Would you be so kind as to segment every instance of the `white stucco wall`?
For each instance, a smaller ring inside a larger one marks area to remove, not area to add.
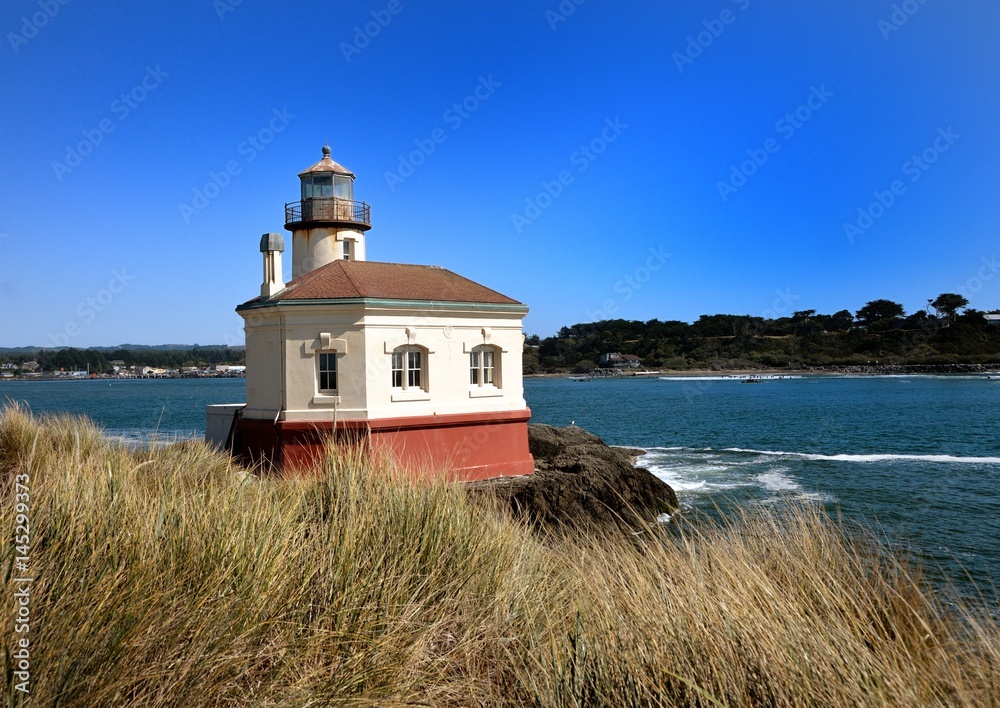
[[[245,417],[257,419],[273,419],[282,410],[282,396],[281,377],[277,374],[282,368],[280,320],[277,316],[266,317],[254,313],[245,313],[244,318],[250,318],[245,327],[246,338],[247,394],[247,407],[244,412]]]
[[[489,312],[454,306],[442,310],[380,305],[282,305],[241,313],[247,321],[247,417],[292,420],[368,419],[518,410],[525,408],[522,377],[522,312]],[[391,350],[407,343],[426,349],[425,391],[392,389],[391,382]],[[498,348],[499,387],[472,386],[469,377],[470,349],[486,343]],[[322,351],[338,351],[338,395],[324,396],[317,391],[317,352]],[[276,346],[283,337],[284,346]],[[285,404],[281,409],[282,391]]]
[[[353,241],[352,254],[354,260],[366,260],[365,236],[359,231],[351,229],[339,229],[329,227],[301,229],[292,232],[292,279],[343,257],[343,241],[348,240]]]

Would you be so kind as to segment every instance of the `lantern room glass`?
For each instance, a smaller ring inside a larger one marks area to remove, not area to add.
[[[315,174],[302,178],[301,188],[303,199],[328,199],[332,197],[353,201],[353,181],[349,176],[332,174]]]

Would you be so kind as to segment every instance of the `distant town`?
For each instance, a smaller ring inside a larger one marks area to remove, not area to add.
[[[127,366],[123,360],[113,360],[109,362],[113,371],[100,373],[83,370],[67,370],[63,368],[52,371],[43,371],[37,361],[31,360],[19,364],[11,362],[0,363],[0,380],[55,380],[78,379],[162,379],[185,378],[236,378],[245,377],[246,365],[235,365],[215,364],[203,367],[191,366],[176,368],[161,368],[149,366]]]
[[[228,378],[245,376],[245,351],[243,347],[183,345],[166,345],[158,347],[124,345],[117,347],[81,349],[75,348],[48,349],[28,347],[16,349],[0,349],[0,380],[48,380],[111,379]]]

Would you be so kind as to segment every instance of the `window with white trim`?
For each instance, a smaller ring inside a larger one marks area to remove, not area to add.
[[[345,239],[343,242],[343,260],[347,261],[351,261],[351,251],[352,241]]]
[[[475,386],[499,386],[499,358],[497,348],[489,345],[482,345],[474,348],[470,353],[470,385]]]
[[[414,346],[402,346],[395,349],[392,353],[392,388],[407,390],[426,390],[426,352],[421,348]]]
[[[337,392],[337,356],[336,352],[320,352],[317,357],[318,373],[318,391],[325,393]]]

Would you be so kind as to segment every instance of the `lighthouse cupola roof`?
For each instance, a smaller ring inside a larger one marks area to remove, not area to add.
[[[334,174],[349,177],[352,181],[355,177],[354,173],[336,162],[331,157],[331,149],[329,145],[323,145],[322,152],[323,156],[321,160],[299,174],[300,178],[315,174]]]

